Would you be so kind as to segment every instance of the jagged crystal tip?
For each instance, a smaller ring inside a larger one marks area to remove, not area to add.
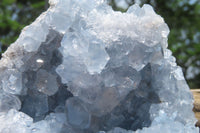
[[[183,75],[181,68],[177,65],[171,51],[167,49],[167,37],[169,33],[169,29],[162,17],[156,14],[150,5],[145,5],[141,8],[136,4],[132,6],[124,13],[113,11],[106,1],[102,0],[49,0],[50,8],[39,16],[33,23],[23,29],[17,41],[11,45],[5,53],[0,61],[0,133],[120,133],[175,133],[179,132],[190,133],[196,133],[197,129],[194,126],[196,120],[192,111],[192,105],[193,99]],[[114,0],[123,8],[128,6],[121,0]]]

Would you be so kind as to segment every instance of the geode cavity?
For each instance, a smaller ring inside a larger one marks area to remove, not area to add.
[[[39,16],[32,24],[24,28],[17,41],[10,46],[3,56],[0,63],[0,133],[134,133],[158,133],[162,132],[171,133],[194,133],[198,130],[193,126],[196,120],[192,111],[192,105],[193,99],[183,75],[181,68],[177,65],[171,51],[167,49],[167,38],[169,31],[168,27],[162,18],[154,12],[151,6],[145,4],[141,9],[137,4],[130,7],[126,13],[116,12],[102,0],[50,0],[50,8]]]

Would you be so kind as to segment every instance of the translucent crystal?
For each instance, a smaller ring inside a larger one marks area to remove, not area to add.
[[[45,94],[51,96],[49,95],[53,95],[58,91],[57,78],[56,76],[52,75],[46,71],[41,69],[41,70],[38,71],[37,75],[36,86],[38,90],[39,91],[44,93]]]
[[[42,119],[46,116],[45,115],[48,111],[48,102],[47,95],[37,92],[39,91],[33,90],[35,91],[29,91],[28,94],[23,101],[23,105],[21,109],[21,111],[26,112],[24,113],[28,114],[37,121]]]
[[[22,90],[22,75],[18,70],[12,69],[8,69],[10,70],[6,71],[7,75],[4,76],[2,82],[3,90],[8,93],[15,94],[20,94]]]
[[[133,5],[124,13],[113,11],[105,0],[49,0],[50,8],[39,16],[33,23],[23,29],[17,41],[13,43],[3,55],[0,63],[0,133],[152,133],[158,133],[162,132],[167,133],[196,133],[198,129],[194,127],[196,120],[192,111],[193,105],[193,99],[181,69],[176,63],[176,59],[172,56],[172,52],[167,49],[169,29],[163,19],[163,18],[156,14],[150,5],[145,5],[141,7],[137,4]],[[128,4],[132,0],[115,0],[116,4],[121,8],[127,8]]]
[[[89,127],[90,126],[91,116],[87,110],[84,106],[79,99],[75,98],[71,98],[67,100],[66,105],[67,115],[67,119],[69,123],[70,124],[76,128],[84,129]]]
[[[24,112],[19,112],[13,109],[12,109],[7,113],[1,113],[0,116],[1,125],[0,128],[0,132],[5,133],[28,133],[30,132],[29,128],[33,122],[33,119],[29,116],[23,113]]]
[[[8,94],[2,91],[0,91],[0,112],[6,112],[10,110],[10,109],[14,109],[19,110],[21,107],[21,101],[17,98],[19,97],[13,96],[15,95]]]

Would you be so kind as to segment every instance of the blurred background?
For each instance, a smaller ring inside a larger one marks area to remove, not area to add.
[[[163,17],[165,21],[168,25],[170,29],[169,40],[168,39],[169,46],[177,60],[177,62],[182,68],[187,81],[191,89],[200,88],[200,0],[108,0],[109,4],[113,7],[114,10],[125,12],[130,5],[137,3],[141,6],[144,4],[149,4],[153,6],[155,11]],[[12,42],[13,43],[18,37],[23,27],[29,24],[34,21],[36,17],[48,8],[48,0],[0,0],[0,50],[2,54]]]

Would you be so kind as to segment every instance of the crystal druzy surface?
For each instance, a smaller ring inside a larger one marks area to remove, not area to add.
[[[171,133],[194,133],[198,130],[193,126],[196,120],[192,111],[193,105],[193,99],[183,75],[181,68],[177,65],[171,51],[167,49],[167,38],[169,30],[162,17],[161,17],[154,12],[151,6],[145,4],[142,8],[137,5],[130,7],[126,13],[116,12],[103,0],[50,0],[50,8],[39,16],[32,24],[24,28],[17,41],[10,46],[3,56],[0,63],[0,133],[158,133],[162,132]]]

